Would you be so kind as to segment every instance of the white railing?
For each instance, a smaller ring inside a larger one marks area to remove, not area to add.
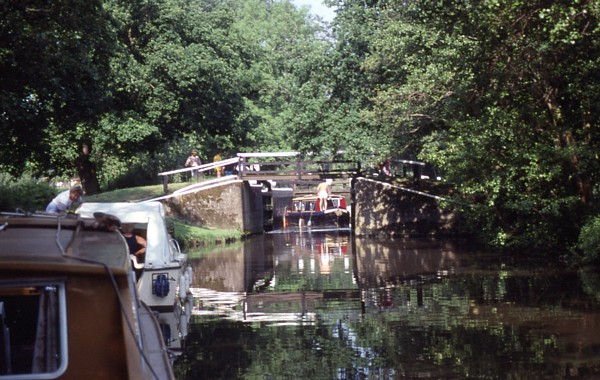
[[[210,170],[213,170],[218,167],[222,167],[227,166],[233,164],[238,164],[241,159],[237,158],[232,158],[201,165],[192,167],[188,167],[164,172],[158,173],[159,176],[163,176],[163,188],[165,193],[169,192],[168,191],[168,184],[169,176],[176,174],[185,173],[190,173],[195,172],[199,175]]]
[[[168,188],[169,176],[177,174],[196,172],[196,178],[201,177],[203,173],[219,167],[234,167],[233,173],[226,173],[235,175],[237,179],[246,180],[275,180],[279,179],[288,180],[321,180],[326,177],[339,178],[345,178],[356,175],[360,170],[360,165],[347,167],[353,161],[337,160],[314,160],[305,161],[301,152],[254,152],[250,153],[237,153],[236,157],[192,167],[188,167],[159,173],[163,178],[163,186],[165,194],[168,194]]]

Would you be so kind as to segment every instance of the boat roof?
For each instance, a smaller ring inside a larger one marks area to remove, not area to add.
[[[307,196],[295,197],[291,200],[293,201],[313,201],[317,200],[318,197],[315,195],[309,195],[311,196]],[[338,195],[334,194],[329,197],[338,199],[345,198],[341,195]]]
[[[149,201],[136,203],[121,202],[103,203],[85,202],[78,208],[77,213],[83,217],[93,217],[94,213],[99,212],[115,216],[123,223],[133,223],[146,224],[147,228],[146,235],[147,245],[145,257],[145,265],[148,266],[160,267],[168,265],[176,260],[174,250],[171,244],[171,237],[168,232],[165,217],[165,212],[163,204],[157,201]]]
[[[74,271],[81,272],[104,272],[106,267],[118,272],[129,273],[130,265],[127,246],[123,237],[120,233],[108,229],[103,226],[98,226],[94,219],[87,219],[74,216],[24,215],[13,214],[11,215],[0,215],[0,268],[5,269],[25,269],[49,272],[55,271],[64,272]]]
[[[132,203],[128,202],[85,202],[77,209],[77,213],[85,217],[93,217],[93,213],[98,212],[102,212],[116,216],[120,219],[122,223],[148,223],[149,219],[159,218],[164,219],[165,217],[165,212],[163,204],[157,201],[151,201],[147,202]]]

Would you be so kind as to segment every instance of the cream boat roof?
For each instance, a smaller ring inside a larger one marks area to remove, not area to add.
[[[145,266],[158,268],[166,266],[171,266],[179,260],[179,253],[173,245],[171,241],[171,237],[168,232],[165,217],[165,212],[162,203],[151,201],[152,202],[136,203],[119,202],[113,203],[84,203],[78,208],[77,213],[84,217],[93,217],[94,212],[101,212],[118,217],[122,223],[134,223],[147,224],[147,245],[145,261]]]
[[[30,270],[67,272],[96,271],[104,272],[103,268],[93,265],[93,262],[106,265],[113,270],[117,269],[128,274],[130,269],[125,241],[118,233],[94,228],[94,219],[84,220],[75,218],[53,217],[37,217],[13,215],[1,215],[0,222],[2,228],[0,232],[0,265],[3,270],[28,268]],[[72,260],[74,257],[82,260]]]

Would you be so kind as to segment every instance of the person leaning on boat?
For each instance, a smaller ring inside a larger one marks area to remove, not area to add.
[[[138,263],[143,263],[145,256],[147,243],[145,239],[141,236],[134,233],[134,224],[123,224],[121,227],[121,231],[126,241],[129,248],[130,253],[136,256]]]
[[[317,197],[320,203],[320,209],[322,210],[326,210],[327,208],[327,200],[331,195],[331,184],[332,180],[330,179],[326,179],[326,181],[319,184],[317,188]]]
[[[83,190],[81,186],[77,185],[60,193],[47,205],[46,210],[47,213],[63,213],[68,211],[72,207],[74,203],[80,204],[83,203]]]

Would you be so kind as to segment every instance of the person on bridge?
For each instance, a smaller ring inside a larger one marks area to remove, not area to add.
[[[200,159],[196,150],[193,150],[190,155],[187,159],[185,163],[186,168],[187,167],[196,167],[201,165],[202,164]],[[196,170],[192,170],[191,173],[192,179],[196,180],[198,176],[198,171]]]
[[[392,174],[391,170],[390,161],[389,159],[385,159],[380,165],[380,173],[386,176],[391,176]]]
[[[319,203],[321,212],[327,209],[327,200],[330,198],[331,194],[331,186],[332,180],[330,179],[326,179],[326,181],[319,184],[317,188],[317,196]]]
[[[216,167],[215,168],[216,176],[219,177],[221,177],[224,169],[223,166],[218,166]],[[213,162],[217,162],[222,160],[221,154],[222,153],[218,152],[217,153],[213,158]]]

